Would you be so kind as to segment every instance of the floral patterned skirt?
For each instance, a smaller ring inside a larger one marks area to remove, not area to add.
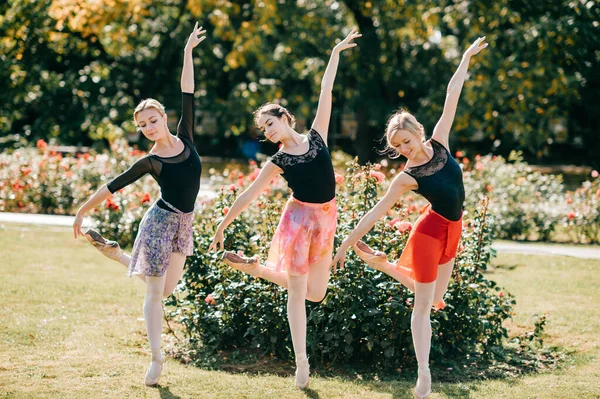
[[[128,274],[130,278],[134,274],[142,274],[146,276],[159,277],[164,275],[169,264],[171,252],[179,252],[186,256],[193,255],[193,236],[192,232],[193,212],[183,213],[162,199],[162,201],[174,211],[170,211],[160,208],[155,202],[146,212],[140,224],[134,244]]]
[[[337,211],[335,199],[323,204],[302,202],[292,197],[287,203],[273,238],[266,264],[268,268],[275,270],[285,270],[292,275],[303,275],[307,273],[311,265],[331,257],[333,249],[335,231],[337,226]]]

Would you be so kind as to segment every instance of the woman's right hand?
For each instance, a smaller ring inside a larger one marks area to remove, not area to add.
[[[74,237],[75,239],[79,236],[84,236],[84,234],[81,229],[83,222],[83,215],[82,213],[78,211],[75,217],[73,224]]]
[[[217,252],[219,250],[218,247],[220,244],[220,250],[224,250],[224,235],[223,231],[219,228],[218,228],[211,244],[209,247],[209,252],[213,251]]]

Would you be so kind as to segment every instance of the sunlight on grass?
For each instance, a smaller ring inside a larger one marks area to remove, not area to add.
[[[82,239],[75,241],[69,229],[49,231],[40,227],[6,225],[0,231],[0,253],[4,278],[0,282],[0,394],[4,397],[27,398],[160,398],[410,398],[414,381],[400,380],[381,382],[319,377],[317,369],[308,392],[299,392],[294,387],[291,365],[287,377],[265,374],[254,375],[198,369],[168,359],[160,388],[145,388],[143,378],[149,359],[142,314],[144,287],[141,281],[126,278],[124,267],[100,256]],[[599,339],[600,321],[598,277],[600,262],[563,257],[545,257],[502,254],[488,275],[517,298],[516,315],[510,325],[511,330],[532,329],[532,314],[548,313],[545,342],[573,354],[558,371],[510,379],[448,383],[435,383],[432,398],[595,398],[600,384]]]

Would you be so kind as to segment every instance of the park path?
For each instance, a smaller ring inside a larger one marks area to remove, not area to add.
[[[600,260],[600,246],[596,245],[592,245],[588,246],[550,243],[502,241],[495,241],[492,246],[497,252],[537,255],[569,256],[578,258]],[[32,214],[0,212],[0,229],[5,223],[16,224],[37,225],[66,227],[71,227],[75,216]],[[83,226],[88,227],[93,225],[91,218],[85,218]]]

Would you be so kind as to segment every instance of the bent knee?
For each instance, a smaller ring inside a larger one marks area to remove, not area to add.
[[[325,297],[327,292],[326,293],[327,289],[319,291],[313,292],[308,291],[310,292],[307,293],[306,299],[312,302],[318,303],[323,301]]]

